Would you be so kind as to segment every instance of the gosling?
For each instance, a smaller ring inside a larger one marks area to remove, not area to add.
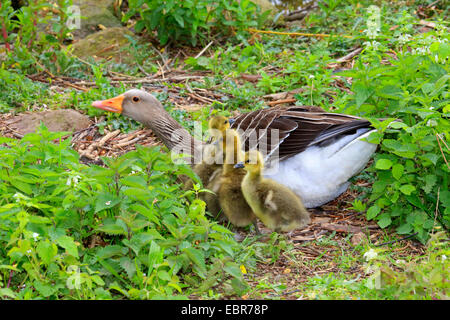
[[[264,178],[262,172],[264,165],[264,161],[261,153],[256,150],[251,150],[244,155],[244,161],[236,164],[234,168],[244,168],[247,172],[241,184],[244,197],[256,216],[269,228],[277,232],[290,232],[295,229],[305,227],[310,221],[310,214],[305,208],[300,198],[291,190],[287,187],[278,183],[271,179]]]
[[[223,140],[222,136],[226,130],[231,126],[227,118],[223,116],[213,116],[209,121],[208,125],[211,136],[210,144],[207,145],[204,150],[202,162],[194,166],[193,170],[199,177],[204,187],[214,193],[205,192],[200,195],[201,200],[205,201],[207,209],[217,221],[226,221],[226,217],[222,214],[222,210],[220,206],[219,199],[217,195],[220,185],[220,177],[222,173],[222,164],[224,160],[224,154],[221,141]],[[185,183],[184,188],[186,190],[192,188],[193,181],[190,180]]]
[[[232,129],[228,129],[223,138],[222,144],[225,155],[225,161],[220,179],[220,186],[218,192],[219,202],[224,214],[233,225],[239,227],[244,227],[250,224],[254,224],[256,233],[260,234],[257,224],[257,219],[251,208],[245,199],[241,189],[242,180],[246,174],[245,170],[241,168],[235,168],[235,164],[243,160],[243,153],[241,149],[241,143],[240,138],[236,130]]]
[[[209,121],[208,125],[211,136],[211,143],[205,146],[203,153],[202,162],[195,165],[193,170],[201,180],[202,184],[206,187],[216,176],[220,176],[223,160],[223,153],[219,141],[221,137],[221,133],[228,129],[230,126],[228,119],[223,116],[213,116]],[[190,179],[184,185],[184,190],[192,189],[193,181]]]

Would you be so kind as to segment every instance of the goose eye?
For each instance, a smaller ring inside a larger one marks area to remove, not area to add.
[[[133,102],[139,102],[140,100],[140,98],[136,96],[135,95],[132,99]]]

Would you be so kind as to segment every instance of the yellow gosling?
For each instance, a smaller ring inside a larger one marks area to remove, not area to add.
[[[205,146],[203,152],[202,162],[194,166],[193,170],[199,177],[205,187],[210,183],[213,177],[217,175],[217,170],[222,168],[222,163],[217,163],[216,158],[220,158],[220,153],[222,153],[222,149],[219,143],[222,133],[230,127],[229,121],[226,117],[222,116],[213,116],[209,121],[208,126],[212,137],[211,141],[212,143]],[[193,182],[190,178],[184,185],[184,190],[192,189]],[[223,155],[222,160],[223,162]]]
[[[262,173],[264,166],[264,161],[261,153],[256,150],[251,150],[245,154],[243,162],[236,164],[235,167],[240,168],[244,168],[247,172],[242,182],[242,190],[244,197],[256,216],[269,228],[277,232],[289,232],[295,229],[305,227],[310,221],[310,214],[305,208],[301,200],[292,190],[285,186],[270,179],[263,177]]]
[[[226,130],[222,143],[225,156],[225,161],[220,181],[220,186],[218,192],[219,202],[224,214],[232,224],[238,227],[244,227],[253,223],[257,234],[260,234],[257,224],[257,219],[251,208],[245,199],[241,187],[242,181],[246,173],[244,169],[240,168],[234,168],[235,164],[242,160],[243,156],[243,152],[241,150],[241,145],[240,138],[236,130]]]

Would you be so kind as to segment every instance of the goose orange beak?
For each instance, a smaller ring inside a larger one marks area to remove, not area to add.
[[[120,95],[113,98],[105,100],[98,101],[94,101],[92,104],[93,107],[107,111],[112,112],[118,113],[122,113],[123,108],[122,106],[125,95]]]

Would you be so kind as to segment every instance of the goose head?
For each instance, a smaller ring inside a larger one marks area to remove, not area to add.
[[[203,143],[192,137],[188,131],[184,128],[174,119],[170,115],[164,108],[160,102],[151,94],[138,89],[132,89],[122,94],[110,99],[92,102],[93,107],[107,111],[118,113],[137,121],[152,129],[153,131],[170,150],[176,149],[175,153],[180,153],[193,155],[196,159],[201,157]]]
[[[250,150],[244,154],[244,161],[238,163],[233,167],[238,168],[245,168],[245,170],[251,174],[256,175],[260,175],[264,167],[264,162],[262,154],[258,151],[254,149],[255,150]]]
[[[107,111],[121,114],[142,123],[147,123],[149,119],[160,114],[162,109],[164,110],[160,102],[152,95],[144,91],[137,89],[132,89],[122,94],[112,98],[99,101],[94,101],[92,104],[93,107]]]

